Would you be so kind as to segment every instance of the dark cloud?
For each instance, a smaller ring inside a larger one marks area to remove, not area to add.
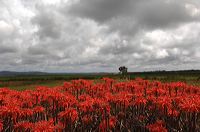
[[[17,51],[17,49],[12,47],[6,46],[1,45],[0,50],[0,54],[11,53],[16,53]]]
[[[61,29],[61,28],[59,24],[59,21],[56,20],[56,15],[54,11],[52,11],[49,9],[46,10],[39,6],[38,9],[38,14],[33,18],[32,19],[32,23],[38,26],[38,30],[37,35],[42,39],[49,38],[47,37],[56,39],[60,37],[61,31],[60,33]]]
[[[115,41],[108,45],[105,45],[105,46],[101,48],[99,52],[103,54],[107,54],[122,55],[128,55],[135,52],[139,50],[140,47],[136,47],[138,46],[135,44],[129,43],[128,41],[124,40],[115,40]]]
[[[82,17],[91,18],[99,22],[105,22],[113,18],[114,17],[116,17],[125,13],[126,8],[129,7],[130,4],[132,0],[97,0],[87,0],[83,1],[80,1],[72,5],[69,10],[69,13]]]
[[[46,47],[42,47],[33,46],[29,47],[27,52],[32,55],[46,55],[50,54],[50,51],[47,50]]]
[[[191,13],[187,10],[186,6],[187,2],[178,1],[162,0],[164,1],[156,0],[147,0],[149,1],[141,0],[122,0],[124,1],[116,0],[86,0],[84,1],[80,1],[70,7],[69,13],[73,15],[77,15],[79,17],[92,19],[99,23],[103,23],[109,25],[111,31],[120,31],[124,35],[128,34],[133,36],[133,35],[141,30],[151,30],[161,28],[167,29],[166,28],[179,26],[181,24],[193,21],[199,21],[199,15],[195,16],[192,16]]]
[[[195,18],[192,17],[186,9],[185,7],[185,3],[182,3],[174,1],[173,2],[171,1],[169,2],[157,0],[151,0],[147,2],[143,2],[139,4],[138,5],[135,10],[136,14],[135,16],[138,21],[139,26],[140,25],[143,25],[150,28],[158,28],[174,26],[177,24],[184,23],[184,22],[193,21]]]

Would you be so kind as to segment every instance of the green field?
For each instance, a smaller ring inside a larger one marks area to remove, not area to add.
[[[109,77],[111,78],[124,80],[125,79],[133,79],[138,77],[150,80],[158,80],[164,82],[176,82],[181,81],[192,85],[196,85],[200,86],[200,71],[191,70],[189,71],[173,71],[167,72],[163,71],[155,72],[140,72],[128,73],[125,78],[118,74],[110,73],[99,73],[71,74],[57,74],[37,75],[23,75],[5,76],[1,76],[0,79],[0,87],[8,87],[12,89],[21,90],[28,89],[32,89],[39,85],[42,86],[47,86],[51,87],[59,85],[62,85],[64,81],[68,81],[76,79],[89,79],[98,80],[104,77]]]

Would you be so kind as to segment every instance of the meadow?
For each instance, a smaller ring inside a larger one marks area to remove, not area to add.
[[[139,77],[148,80],[157,80],[163,82],[177,82],[179,81],[184,82],[188,84],[195,85],[200,85],[200,71],[196,70],[189,70],[187,71],[173,71],[165,72],[167,71],[147,72],[140,72],[128,73],[125,78],[122,76],[116,73],[91,73],[63,74],[54,74],[34,75],[30,74],[26,75],[22,75],[4,76],[0,76],[0,87],[8,87],[12,89],[18,90],[33,89],[38,85],[45,86],[54,87],[52,86],[62,85],[64,81],[68,81],[77,79],[98,80],[104,77],[106,77],[116,79],[121,81],[129,79],[134,79]]]
[[[168,132],[196,132],[200,131],[200,86],[199,73],[195,71],[163,72],[157,72],[135,73],[130,73],[124,77],[118,74],[86,74],[54,75],[42,75],[1,77],[0,100],[0,131],[10,132],[14,131],[19,132],[61,132],[65,131],[74,132],[109,132],[113,131],[130,132]]]

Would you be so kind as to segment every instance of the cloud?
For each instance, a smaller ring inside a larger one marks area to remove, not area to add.
[[[124,12],[125,14],[125,9],[131,2],[131,0],[122,0],[124,1],[118,0],[88,0],[84,1],[79,1],[71,6],[69,10],[69,12],[75,15],[77,15],[84,18],[85,17],[91,18],[99,22],[103,22],[107,21],[112,18],[115,17],[120,16],[118,15],[123,15]]]
[[[14,53],[17,52],[17,49],[12,48],[14,47],[4,46],[2,45],[0,49],[0,54],[10,53]]]
[[[124,35],[130,34],[133,35],[141,30],[165,29],[167,28],[179,26],[181,24],[194,21],[199,21],[199,16],[197,12],[196,15],[192,15],[194,11],[194,8],[198,9],[200,7],[197,7],[187,1],[184,2],[180,1],[162,0],[164,1],[156,0],[151,0],[147,1],[143,0],[126,0],[122,1],[118,0],[86,0],[84,1],[79,1],[70,7],[69,12],[73,15],[83,18],[87,18],[92,19],[100,24],[104,23],[109,25],[111,31],[120,31]]]
[[[162,28],[174,26],[184,23],[192,21],[195,21],[197,18],[193,16],[190,15],[189,10],[188,12],[185,6],[185,3],[181,3],[176,1],[161,1],[156,0],[154,1],[150,0],[149,3],[147,2],[139,4],[136,9],[136,18],[138,19],[138,23],[147,27],[150,28],[156,29],[157,28]]]
[[[0,70],[37,71],[35,70],[54,72],[84,72],[113,71],[117,72],[119,66],[126,65],[130,71],[156,70],[191,69],[199,68],[200,64],[199,58],[200,56],[199,51],[200,47],[199,43],[200,25],[199,19],[200,9],[200,3],[196,0],[179,0],[175,1],[169,0],[122,0],[57,0],[53,2],[45,0],[34,0],[36,1],[24,0],[15,1],[13,0],[0,1],[0,56],[1,63]]]
[[[60,30],[61,32],[61,27],[59,21],[56,20],[56,17],[58,17],[54,11],[51,11],[51,9],[43,9],[42,7],[38,7],[38,15],[37,13],[33,19],[32,18],[32,23],[38,26],[38,30],[37,35],[42,39],[49,37],[55,39],[59,38],[61,33]],[[50,14],[51,13],[53,14]]]
[[[4,37],[7,37],[12,34],[13,30],[14,30],[12,26],[12,25],[9,24],[2,20],[0,20],[0,36],[2,40]]]

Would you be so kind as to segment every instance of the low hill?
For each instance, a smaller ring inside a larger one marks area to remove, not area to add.
[[[41,72],[36,72],[38,71],[34,72],[36,71],[26,72],[22,72],[8,71],[0,71],[0,76],[12,76],[25,75],[46,75],[49,73]]]

